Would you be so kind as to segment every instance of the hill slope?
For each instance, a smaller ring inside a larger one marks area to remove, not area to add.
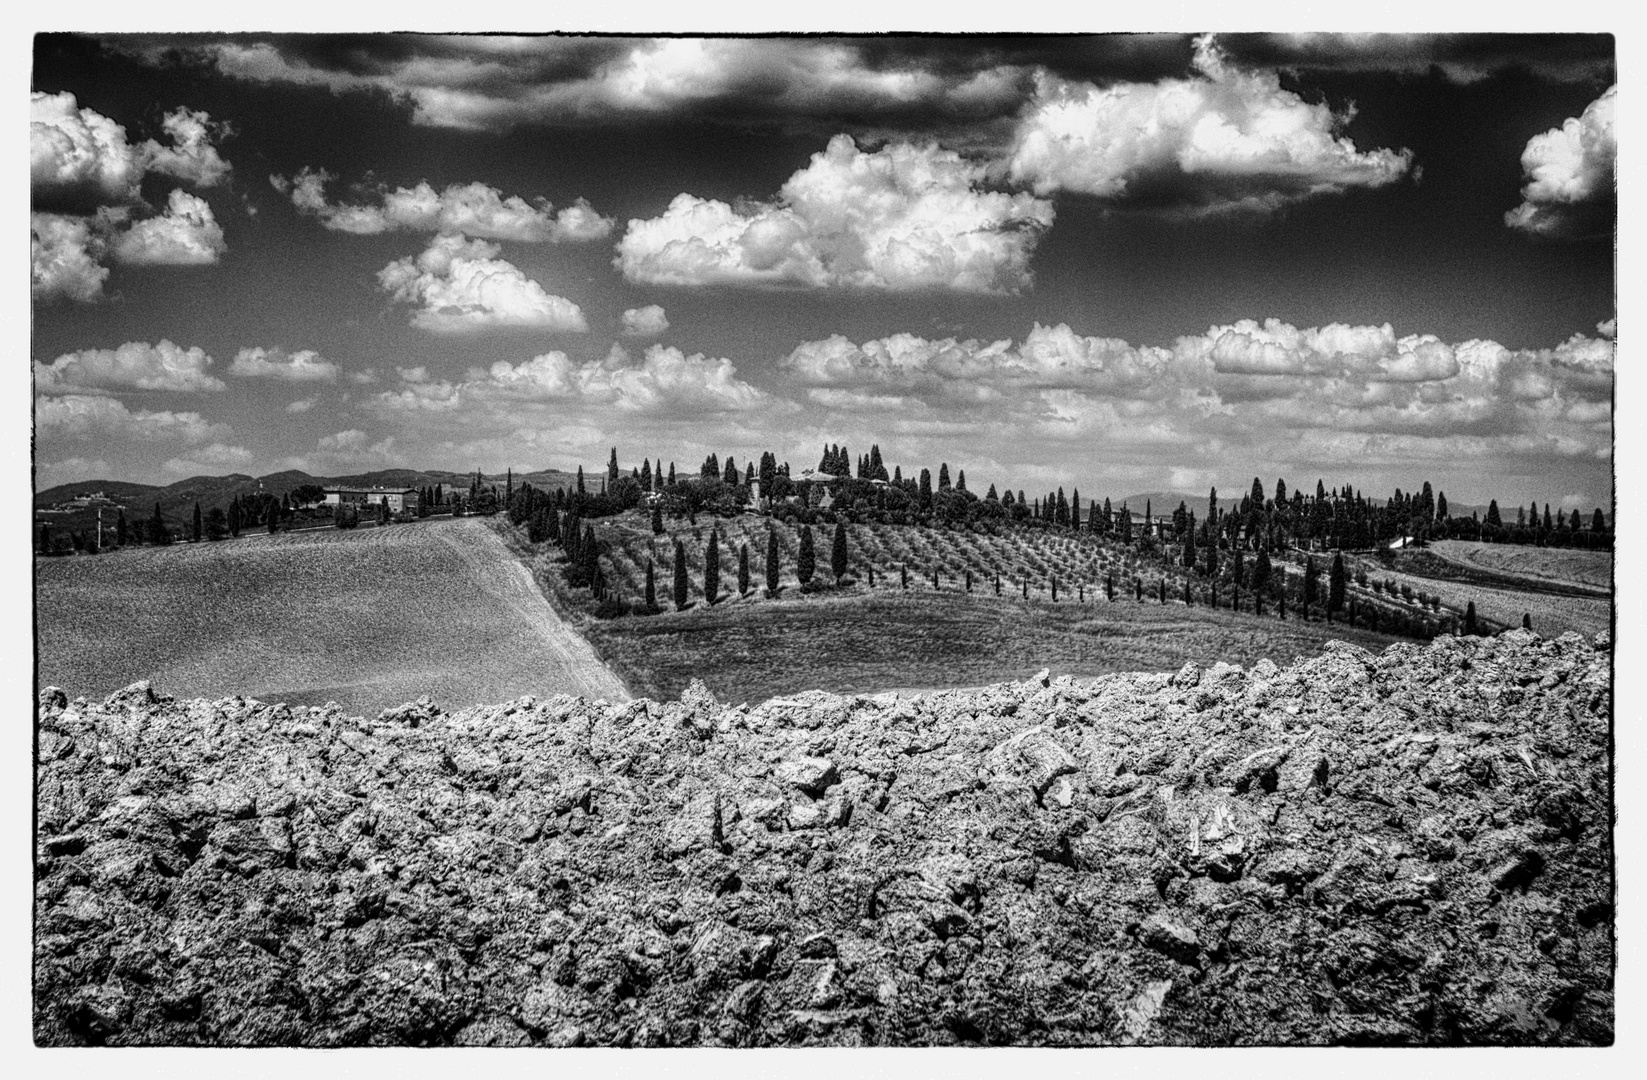
[[[192,695],[253,694],[298,704],[337,701],[352,709],[376,709],[427,693],[448,706],[525,693],[575,692],[617,700],[629,695],[582,640],[549,607],[529,576],[479,518],[457,518],[350,531],[328,529],[278,535],[257,534],[221,543],[134,549],[100,557],[41,560],[37,568],[38,677],[81,693],[100,695],[144,677]]]

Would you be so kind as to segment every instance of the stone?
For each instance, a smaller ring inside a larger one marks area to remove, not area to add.
[[[1197,935],[1185,926],[1162,915],[1155,915],[1145,922],[1140,931],[1140,937],[1144,944],[1182,963],[1193,965],[1197,960],[1201,946]]]
[[[779,781],[814,797],[821,796],[827,788],[838,781],[839,777],[834,762],[826,757],[803,756],[784,761],[777,767],[776,776]]]

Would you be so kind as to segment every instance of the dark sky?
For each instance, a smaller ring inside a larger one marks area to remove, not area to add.
[[[1604,505],[1610,494],[1613,293],[1613,39],[1597,35],[1386,38],[1111,36],[731,40],[37,37],[33,69],[37,486],[95,477],[165,483],[193,473],[596,465],[615,443],[624,462],[774,451],[807,467],[827,440],[916,468],[946,460],[981,481],[1122,495],[1141,489],[1351,481],[1378,495],[1433,480],[1455,500]],[[434,209],[489,197],[497,210],[488,227]],[[424,211],[394,210],[394,191],[429,184]],[[662,320],[623,320],[656,304]]]

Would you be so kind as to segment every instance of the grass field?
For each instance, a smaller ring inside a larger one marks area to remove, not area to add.
[[[245,696],[297,704],[338,703],[369,712],[429,694],[441,705],[456,706],[565,691],[620,700],[628,695],[582,640],[559,620],[518,563],[480,519],[462,518],[352,531],[325,530],[165,548],[141,548],[99,556],[35,560],[39,678],[74,695],[100,696],[142,678],[172,696]]]
[[[1447,540],[1430,544],[1428,549],[1440,557],[1461,566],[1557,586],[1583,590],[1608,592],[1612,584],[1612,552]]]
[[[1025,677],[1046,666],[1056,674],[1089,675],[1138,670],[1174,670],[1190,659],[1207,665],[1222,660],[1249,665],[1266,656],[1280,663],[1319,652],[1325,642],[1338,637],[1377,651],[1398,639],[1343,625],[1255,616],[1172,600],[1163,606],[1150,594],[1139,604],[1129,589],[1112,603],[1089,585],[1083,601],[1071,586],[1055,604],[1046,590],[1026,600],[1005,579],[1000,599],[980,579],[971,595],[964,591],[964,569],[934,590],[929,579],[912,576],[909,590],[901,589],[895,570],[878,572],[876,589],[867,588],[867,573],[847,588],[804,595],[794,586],[791,557],[783,595],[765,599],[758,583],[748,598],[736,595],[736,542],[722,574],[724,596],[711,608],[698,587],[688,610],[604,620],[590,615],[585,592],[568,589],[561,577],[562,557],[551,545],[530,545],[500,519],[492,520],[556,604],[638,695],[675,698],[693,677],[700,678],[724,701],[755,701],[812,688],[846,693],[908,688],[962,687]],[[930,559],[966,547],[1015,551],[1022,537],[993,538],[905,529],[893,542],[926,549]],[[742,537],[745,527],[764,538],[765,521],[717,522],[723,536]],[[660,558],[667,558],[665,540],[631,536],[636,544],[656,543]],[[669,577],[659,569],[659,594],[666,608]],[[701,555],[690,576],[701,587]],[[644,587],[642,583],[622,586],[632,598]],[[827,567],[827,539],[819,559]]]

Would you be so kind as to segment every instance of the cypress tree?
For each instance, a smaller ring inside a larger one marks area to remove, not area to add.
[[[750,574],[748,545],[745,543],[740,546],[738,576],[738,590],[740,596],[747,596],[750,588]]]
[[[599,562],[599,549],[592,525],[586,525],[579,546],[579,555],[580,575],[582,582],[593,588],[600,573]]]
[[[944,492],[951,490],[951,483],[947,463],[941,463],[937,483],[937,491]]]
[[[199,502],[195,501],[193,508],[191,534],[191,541],[198,543],[202,539],[203,529],[203,520]]]
[[[1530,613],[1524,612],[1522,623],[1522,628],[1529,631],[1531,630],[1531,626]]]
[[[847,538],[844,522],[837,521],[832,541],[831,560],[831,571],[837,583],[846,574],[848,567],[848,555]]]
[[[718,599],[719,567],[718,531],[712,527],[706,546],[703,584],[706,601],[712,606]]]
[[[769,595],[775,595],[779,587],[780,573],[779,550],[777,538],[775,531],[769,528],[765,565],[765,575],[766,585]]]
[[[999,571],[997,570],[994,575],[994,592],[998,598],[1001,594],[1001,583]]]
[[[164,545],[170,543],[170,535],[165,525],[158,501],[154,505],[153,514],[149,524],[150,543],[154,545]]]
[[[1194,516],[1192,512],[1188,519],[1189,525],[1186,531],[1182,562],[1186,570],[1195,570],[1197,563],[1195,533],[1194,522]]]
[[[280,507],[278,501],[271,499],[268,504],[267,523],[267,532],[274,535],[278,530]]]
[[[1268,584],[1272,569],[1268,551],[1261,547],[1255,560],[1252,577],[1252,589],[1255,601],[1255,613],[1261,616],[1263,594]]]
[[[1285,621],[1286,617],[1286,593],[1283,587],[1278,599],[1278,616],[1281,621]]]
[[[1140,579],[1135,579],[1135,601],[1142,604],[1142,587]]]
[[[1106,595],[1109,602],[1113,602],[1115,597],[1115,577],[1112,571],[1107,577],[1106,582]]]
[[[1473,600],[1468,602],[1464,622],[1465,633],[1471,635],[1476,635],[1478,631],[1476,609]]]
[[[908,586],[907,564],[900,564],[900,584],[902,589],[907,590]]]
[[[1309,621],[1309,608],[1318,599],[1320,570],[1312,556],[1307,556],[1304,575],[1303,592],[1303,600],[1304,606],[1303,617],[1305,621]]]
[[[661,502],[654,502],[651,512],[651,529],[654,535],[663,535],[664,529],[661,506]]]
[[[677,611],[685,610],[688,600],[688,583],[686,559],[683,545],[681,541],[677,539],[674,544],[673,600]]]
[[[1183,591],[1183,599],[1186,607],[1192,606],[1192,598],[1190,582],[1187,576],[1184,580]]]
[[[1050,584],[1050,597],[1053,602],[1056,602],[1058,598],[1058,580],[1056,574],[1052,574]]]
[[[1159,601],[1163,606],[1166,602],[1166,594],[1167,592],[1165,579],[1163,577],[1159,583]]]
[[[796,570],[797,579],[803,587],[809,584],[813,577],[815,570],[815,557],[813,536],[809,525],[803,525],[801,530]]]
[[[128,542],[128,524],[122,507],[117,510],[116,535],[116,540],[117,546],[126,546]]]
[[[578,565],[578,558],[581,535],[578,518],[574,515],[569,515],[564,535],[563,549],[566,554],[569,563],[574,566]]]
[[[1332,622],[1332,616],[1344,606],[1347,589],[1347,573],[1340,552],[1335,557],[1329,572],[1329,584],[1327,605],[1328,621]]]
[[[585,481],[583,469],[581,464],[577,467],[576,482],[576,490],[577,494],[582,495],[586,493]]]

